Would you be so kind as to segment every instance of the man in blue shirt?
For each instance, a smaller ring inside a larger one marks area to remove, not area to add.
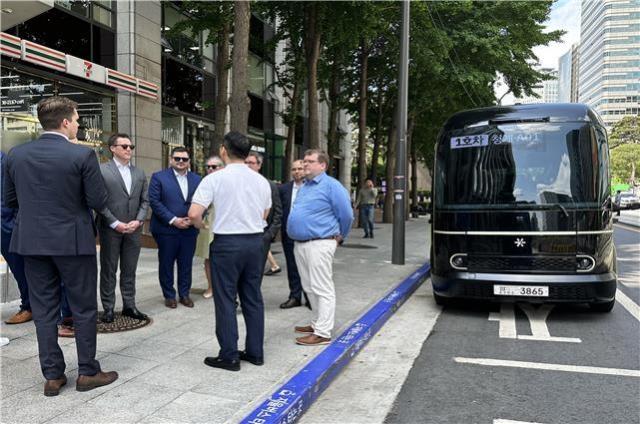
[[[349,195],[346,189],[335,179],[326,174],[329,163],[327,154],[322,151],[313,149],[305,152],[303,164],[306,178],[306,182],[300,189],[295,201],[292,206],[287,222],[287,232],[290,238],[295,241],[294,253],[303,288],[308,295],[315,317],[308,326],[296,327],[294,331],[308,335],[296,339],[297,344],[314,346],[330,343],[334,324],[335,306],[335,289],[332,277],[333,258],[337,247],[348,236],[353,220],[353,212]]]

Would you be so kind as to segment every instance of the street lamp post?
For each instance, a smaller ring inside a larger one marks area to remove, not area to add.
[[[397,127],[398,133],[393,191],[394,206],[393,213],[392,263],[401,265],[405,264],[405,206],[406,184],[406,148],[407,126],[408,92],[408,68],[409,46],[409,8],[411,3],[407,0],[403,0],[402,7],[401,48],[399,74],[399,94],[398,123]]]

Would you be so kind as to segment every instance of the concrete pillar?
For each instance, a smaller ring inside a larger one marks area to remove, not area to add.
[[[161,1],[140,1],[122,0],[117,2],[117,66],[118,70],[161,86]],[[162,127],[161,122],[162,118],[161,99],[154,101],[141,96],[120,91],[117,96],[118,108],[118,130],[130,134],[136,146],[133,160],[136,166],[141,167],[147,176],[167,165],[161,163],[162,154],[161,133]]]

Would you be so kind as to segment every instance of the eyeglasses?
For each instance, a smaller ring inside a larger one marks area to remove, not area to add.
[[[135,149],[135,145],[131,144],[130,145],[126,144],[117,144],[113,146],[119,147],[118,146],[122,148],[124,150],[131,149],[131,150]]]
[[[206,165],[207,169],[212,169],[214,170],[220,167],[220,165]]]
[[[173,157],[172,159],[176,162],[189,162],[190,158],[186,157]]]
[[[303,160],[303,163],[308,164],[314,163],[318,163],[320,161],[316,160],[305,160],[307,159]]]

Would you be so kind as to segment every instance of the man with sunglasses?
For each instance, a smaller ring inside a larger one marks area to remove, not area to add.
[[[173,309],[177,307],[176,296],[176,291],[174,287],[174,263],[177,262],[178,276],[177,284],[179,300],[182,305],[192,308],[194,304],[189,295],[192,283],[192,265],[198,233],[198,229],[192,226],[187,214],[190,206],[192,197],[201,180],[200,176],[189,171],[190,159],[187,149],[181,146],[174,148],[171,152],[170,167],[162,171],[157,172],[152,175],[149,185],[149,200],[152,211],[150,229],[158,247],[159,273],[159,280],[165,301],[165,306]]]
[[[141,247],[141,236],[142,228],[149,206],[146,177],[143,170],[130,164],[134,145],[129,136],[123,133],[115,133],[109,137],[107,143],[114,159],[101,165],[101,171],[108,195],[107,203],[98,216],[98,226],[101,246],[100,255],[100,295],[104,311],[101,321],[108,324],[114,321],[116,273],[120,261],[120,288],[123,304],[122,315],[143,321],[149,317],[137,309],[135,303],[135,282],[137,265]]]

